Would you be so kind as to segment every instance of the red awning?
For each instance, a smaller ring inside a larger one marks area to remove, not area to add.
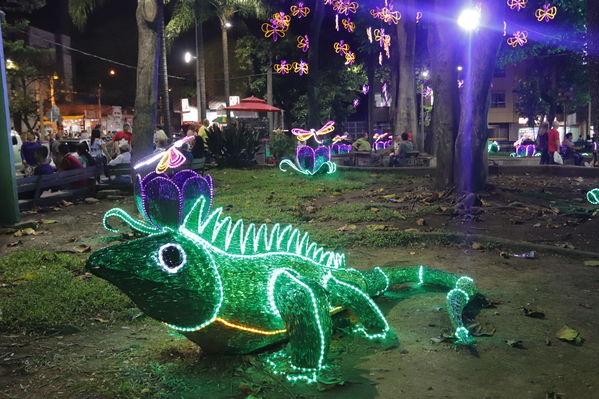
[[[240,103],[235,105],[224,108],[226,110],[238,111],[261,112],[279,112],[282,110],[266,103],[266,101],[253,96],[241,100]]]

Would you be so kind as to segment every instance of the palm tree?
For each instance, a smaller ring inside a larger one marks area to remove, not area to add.
[[[228,49],[228,36],[227,29],[230,27],[231,19],[236,13],[247,15],[260,15],[262,12],[262,5],[260,0],[210,0],[210,4],[212,4],[215,10],[220,22],[222,43],[223,57],[224,85],[225,99],[227,106],[229,105],[230,87]]]
[[[199,82],[197,86],[197,103],[199,120],[202,121],[206,116],[205,111],[207,107],[206,96],[205,69],[203,32],[203,23],[207,21],[210,17],[214,15],[214,9],[207,4],[204,0],[180,0],[175,6],[173,13],[166,27],[165,36],[168,43],[172,43],[172,41],[183,33],[195,26],[195,34],[196,54],[197,60],[196,65]]]

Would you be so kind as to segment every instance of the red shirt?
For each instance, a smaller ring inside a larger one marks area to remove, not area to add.
[[[61,161],[59,169],[62,171],[71,170],[80,168],[84,168],[81,162],[75,157],[71,154],[66,154],[68,155],[65,155],[62,161]]]
[[[548,152],[554,152],[558,151],[559,134],[558,130],[554,129],[550,129],[548,133]]]
[[[132,138],[132,134],[130,132],[120,131],[118,132],[117,132],[113,138],[113,141],[116,142],[120,141],[120,140],[124,139],[128,141],[128,143],[131,143]]]

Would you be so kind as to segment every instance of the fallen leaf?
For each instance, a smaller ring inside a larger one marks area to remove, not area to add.
[[[21,237],[27,235],[36,235],[36,231],[32,228],[26,228],[17,231],[13,234],[15,238],[16,237]]]
[[[91,273],[87,272],[83,274],[77,276],[77,280],[78,279],[82,281],[87,280],[93,276]]]
[[[410,228],[402,230],[405,232],[410,232],[414,233],[419,232],[419,229],[413,228]]]
[[[472,249],[477,250],[482,249],[483,245],[479,242],[476,242],[476,241],[472,243],[471,246]]]
[[[352,224],[353,225],[345,225],[338,228],[337,231],[347,231],[354,230],[358,227],[357,226]]]
[[[410,250],[409,255],[416,255],[416,252],[415,251],[411,251]]]
[[[81,244],[73,248],[74,251],[78,253],[85,253],[90,251],[91,249],[91,247],[87,245],[83,244]]]
[[[532,226],[532,227],[536,228],[540,228],[541,227],[541,223],[537,223]]]
[[[84,199],[85,202],[89,204],[91,204],[99,202],[100,201],[96,198],[92,197],[88,197]]]
[[[110,320],[99,318],[101,317],[95,317],[90,319],[93,321],[96,321],[102,323],[108,323],[109,321]]]
[[[427,223],[426,222],[424,218],[420,218],[416,220],[416,224],[419,226],[423,226]]]
[[[389,195],[385,195],[381,198],[390,199],[396,197],[396,195],[394,194],[387,194]]]
[[[53,224],[57,223],[57,220],[49,219],[41,219],[38,221],[42,224]]]
[[[22,242],[21,240],[16,240],[18,241],[11,242],[6,245],[9,247],[14,247],[19,245],[23,243]]]
[[[61,200],[60,203],[65,207],[67,207],[73,205],[73,203],[65,200]]]
[[[583,262],[585,266],[595,267],[599,266],[599,261],[595,260],[588,260]]]
[[[369,209],[371,210],[369,211],[375,212],[375,213],[380,211],[380,209],[375,207],[373,207]]]
[[[383,225],[373,224],[371,225],[367,225],[366,228],[367,230],[372,231],[383,231],[387,229],[387,226]]]
[[[563,341],[572,343],[578,345],[582,344],[583,340],[579,332],[571,328],[566,325],[565,324],[562,328],[555,333],[555,337]]]

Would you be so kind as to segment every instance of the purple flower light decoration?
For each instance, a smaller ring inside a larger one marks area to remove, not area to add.
[[[144,177],[137,175],[135,181],[135,200],[138,211],[147,221],[159,229],[166,227],[175,228],[182,224],[184,216],[188,214],[200,196],[205,196],[208,206],[204,208],[202,218],[208,214],[212,203],[213,191],[212,179],[210,175],[202,176],[191,170],[183,170],[170,177],[165,174],[150,173]]]
[[[358,98],[354,98],[352,104],[354,108],[357,108],[360,104],[360,100]]]
[[[370,88],[368,84],[367,86],[366,84],[362,86],[362,94],[364,95],[368,94]]]

